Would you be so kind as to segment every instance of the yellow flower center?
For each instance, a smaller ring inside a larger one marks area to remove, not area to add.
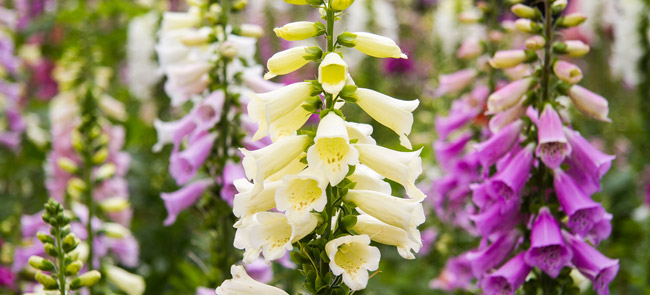
[[[344,66],[339,64],[331,64],[326,66],[322,67],[321,71],[322,77],[322,82],[326,84],[337,84],[346,79],[346,71]]]
[[[293,210],[297,211],[301,211],[312,205],[313,203],[321,197],[322,191],[317,181],[313,179],[294,179],[287,185],[288,198],[292,206]]]
[[[342,161],[345,156],[349,151],[350,147],[345,139],[336,137],[338,138],[322,138],[318,140],[315,146],[316,150],[319,154],[320,158],[333,172],[337,172],[342,170]]]
[[[364,256],[365,246],[361,244],[357,243],[349,243],[339,246],[337,253],[335,255],[334,260],[337,265],[342,268],[354,279],[357,273],[361,270],[361,266],[367,262]]]

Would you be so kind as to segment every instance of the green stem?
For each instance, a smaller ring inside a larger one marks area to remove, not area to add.
[[[549,101],[550,97],[550,89],[549,87],[551,71],[551,48],[553,36],[552,27],[552,15],[551,6],[549,0],[544,0],[544,8],[545,12],[544,19],[544,37],[546,42],[544,48],[544,56],[542,78],[541,85],[542,95],[542,99],[541,104],[537,107],[541,112],[541,108],[545,102]]]
[[[329,2],[329,4],[327,8],[326,8],[327,30],[326,35],[327,33],[327,52],[334,52],[334,28],[335,16],[334,11],[331,7],[331,0]]]
[[[488,29],[488,32],[499,28],[498,15],[499,9],[498,4],[496,0],[490,0],[488,16],[486,20],[486,24]],[[497,71],[492,67],[488,67],[488,82],[489,92],[492,93],[496,91],[497,77]],[[487,43],[487,51],[489,56],[493,56],[497,50],[495,44],[489,39]]]
[[[60,295],[66,295],[66,283],[65,268],[65,264],[64,257],[65,253],[62,246],[63,240],[61,233],[61,227],[57,225],[56,230],[57,248],[57,252],[59,257],[57,258],[58,262],[58,271],[59,287]]]

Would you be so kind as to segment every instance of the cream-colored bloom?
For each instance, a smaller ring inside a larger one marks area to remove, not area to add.
[[[145,281],[141,276],[130,273],[125,270],[115,266],[108,264],[105,267],[106,270],[105,273],[107,280],[114,284],[117,288],[123,291],[129,295],[140,295],[144,293],[145,289]]]
[[[372,125],[360,123],[350,122],[346,122],[348,134],[351,140],[357,140],[357,143],[370,144],[376,144],[375,139],[371,137],[372,132],[373,134],[373,129]]]
[[[275,28],[274,31],[278,37],[284,39],[288,41],[298,41],[313,37],[318,33],[317,23],[312,22],[304,21],[295,22],[289,23],[279,28]]]
[[[200,18],[198,10],[192,9],[186,12],[164,12],[162,18],[161,31],[164,32],[171,30],[176,30],[194,27],[200,23]]]
[[[267,177],[266,181],[277,181],[282,179],[286,175],[292,175],[297,174],[304,170],[308,166],[300,160],[306,157],[306,153],[304,152],[297,157],[291,161],[283,168]]]
[[[254,185],[245,179],[238,179],[233,182],[238,192],[234,197],[233,206],[233,213],[236,217],[244,219],[250,217],[256,213],[266,211],[276,207],[275,198],[276,189],[281,185],[281,181],[265,182],[262,190],[257,192],[254,191]]]
[[[233,278],[225,281],[216,290],[216,295],[258,295],[262,294],[267,295],[289,295],[286,292],[278,288],[256,281],[249,276],[243,266],[239,265],[233,265],[231,268],[231,274]]]
[[[286,111],[286,113],[272,112],[276,117],[276,113],[281,115],[274,120],[269,121],[266,114],[267,106],[263,98],[273,107],[277,106],[283,108],[287,105],[276,104],[272,102],[275,100],[285,100],[293,98],[297,100],[301,100],[310,94],[306,91],[301,93],[293,92],[299,89],[293,88],[286,89],[282,88],[273,91],[276,93],[268,93],[256,95],[251,93],[250,97],[251,99],[247,106],[249,118],[254,122],[258,124],[258,128],[251,140],[256,141],[270,134],[271,140],[274,142],[285,136],[293,135],[295,131],[302,127],[310,117],[311,113],[304,109],[301,104],[291,110]],[[307,95],[301,99],[300,95]],[[284,89],[284,93],[280,92]],[[301,85],[305,84],[295,83]]]
[[[348,72],[348,66],[338,53],[328,53],[321,63],[318,69],[318,82],[321,84],[324,91],[331,94],[336,97],[346,84]]]
[[[419,106],[419,100],[415,100],[409,101],[396,99],[373,90],[363,88],[359,88],[356,92],[357,104],[369,115],[378,122],[396,132],[400,137],[400,144],[410,149],[412,148],[411,144],[407,136],[410,134],[413,123],[413,117],[412,112]]]
[[[495,54],[489,61],[489,63],[493,68],[500,69],[512,68],[520,64],[526,60],[526,55],[525,51],[521,50],[503,50],[495,53]]]
[[[269,72],[264,75],[264,79],[270,79],[276,76],[280,75],[284,75],[290,73],[299,69],[305,65],[310,61],[304,58],[307,54],[307,50],[308,46],[299,46],[282,51],[275,54],[268,60],[267,65]]]
[[[249,114],[254,122],[258,122],[264,119],[268,126],[298,107],[309,98],[312,91],[311,83],[307,82],[297,82],[269,92],[253,95],[253,100],[254,106],[249,108]],[[264,105],[263,110],[260,110],[261,107],[259,102],[255,102],[258,98]]]
[[[242,161],[246,176],[250,180],[255,184],[254,192],[263,188],[263,183],[266,178],[281,170],[303,153],[304,149],[310,141],[306,135],[292,136],[286,137],[264,148],[253,151],[249,151],[243,148],[239,150],[245,155]]]
[[[275,192],[275,201],[277,209],[284,212],[292,222],[303,222],[309,219],[311,210],[319,212],[323,210],[327,203],[326,189],[327,185],[327,180],[319,173],[309,168],[297,175],[287,175],[282,178],[282,183]]]
[[[355,166],[355,170],[353,174],[348,177],[351,181],[356,182],[355,189],[360,190],[372,190],[386,194],[391,194],[392,190],[390,184],[384,181],[384,177],[379,174],[365,165],[360,164]]]
[[[411,239],[406,231],[397,227],[384,223],[377,219],[367,214],[362,214],[357,216],[357,223],[351,228],[356,232],[363,235],[367,235],[374,241],[382,244],[396,246],[398,251],[399,255],[406,259],[415,259],[415,255],[412,253],[418,253],[422,245],[421,239]]]
[[[351,290],[361,290],[366,287],[369,277],[368,271],[373,271],[378,269],[381,254],[378,248],[370,246],[370,238],[366,235],[356,235],[352,236],[345,236],[337,238],[328,242],[325,248],[330,261],[329,265],[332,272],[336,275],[342,275],[343,281]]]
[[[383,176],[400,184],[404,187],[408,196],[414,199],[421,200],[426,197],[423,192],[418,189],[415,185],[416,180],[422,172],[422,159],[419,157],[421,150],[410,152],[400,152],[376,145],[364,144],[355,144],[354,146],[359,152],[359,161],[370,168]]]
[[[386,37],[365,32],[353,32],[356,36],[354,42],[354,48],[367,55],[379,58],[400,58],[407,59],[407,55],[403,53],[398,45],[391,39]]]
[[[348,165],[357,165],[359,158],[359,154],[357,150],[349,144],[349,138],[344,120],[333,112],[331,112],[323,118],[319,124],[313,145],[307,150],[307,161],[310,167],[322,172],[327,178],[332,186],[336,185],[344,179],[349,170]]]
[[[270,139],[274,142],[284,137],[294,135],[296,131],[302,127],[305,124],[312,114],[312,113],[304,109],[302,105],[295,108],[276,120],[271,122],[269,127]]]
[[[424,211],[420,200],[399,198],[378,192],[369,190],[349,190],[347,195],[343,196],[345,201],[353,202],[361,211],[374,217],[383,222],[401,229],[407,232],[410,239],[417,240],[421,237],[417,227],[425,221]]]

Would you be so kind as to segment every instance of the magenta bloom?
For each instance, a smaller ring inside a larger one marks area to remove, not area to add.
[[[179,120],[171,122],[166,122],[155,119],[154,126],[156,130],[158,141],[153,147],[152,150],[156,152],[160,151],[165,144],[173,143],[175,151],[177,150],[180,144],[184,137],[191,133],[196,127],[196,123],[194,123],[192,116],[186,116]]]
[[[545,165],[552,169],[558,168],[567,155],[571,153],[571,147],[568,143],[563,131],[563,127],[562,122],[557,112],[548,103],[544,108],[537,124],[538,130],[538,145],[536,151],[537,156],[540,158]]]
[[[586,277],[593,281],[593,288],[597,291],[598,295],[608,295],[609,291],[608,287],[610,283],[615,277],[619,269],[619,261],[607,257],[579,238],[563,231],[563,235],[568,245],[572,249],[573,255],[572,263]]]
[[[197,131],[206,131],[213,127],[220,120],[224,103],[225,97],[223,92],[219,90],[213,92],[202,101],[200,103],[196,104],[194,109],[190,116],[194,118],[194,122],[196,123],[197,127]]]
[[[234,185],[234,181],[237,179],[244,178],[245,174],[243,168],[240,163],[236,163],[228,162],[223,169],[220,195],[222,199],[228,203],[232,207],[233,205],[234,197],[238,192]]]
[[[517,153],[509,162],[502,171],[500,171],[488,181],[487,191],[494,197],[499,199],[506,204],[511,204],[517,199],[520,192],[528,179],[533,163],[533,153],[532,153],[534,146],[530,144]]]
[[[484,207],[484,208],[480,213],[470,216],[470,218],[476,226],[476,229],[480,232],[482,236],[486,237],[498,232],[507,232],[513,229],[520,220],[521,215],[519,213],[519,202],[517,201],[510,204],[505,204],[501,202],[493,203]]]
[[[516,143],[523,124],[522,120],[518,120],[509,124],[498,132],[490,137],[489,139],[479,144],[475,145],[476,153],[477,157],[484,168],[488,168],[495,163],[507,153],[511,150],[512,146]]]
[[[557,198],[565,213],[569,216],[568,227],[575,233],[581,236],[585,236],[592,228],[596,224],[604,217],[605,211],[601,205],[594,201],[581,190],[578,187],[574,181],[570,176],[560,169],[556,169],[554,173],[554,186]]]
[[[471,281],[473,277],[471,267],[471,262],[467,257],[467,253],[460,256],[449,259],[439,276],[431,281],[429,284],[429,288],[448,291],[452,291],[458,289],[469,289],[471,285]]]
[[[510,253],[518,239],[519,234],[514,231],[504,234],[490,245],[480,250],[469,251],[466,255],[471,264],[472,274],[477,278],[481,278],[486,272],[500,264]]]
[[[175,192],[169,193],[162,193],[161,195],[168,213],[168,217],[164,220],[164,225],[168,226],[174,223],[179,213],[184,210],[193,205],[203,193],[207,187],[213,184],[213,180],[207,179],[198,180],[189,184]]]
[[[170,160],[169,172],[176,181],[178,185],[183,185],[196,175],[198,169],[204,162],[210,154],[216,135],[207,134],[202,136],[188,146],[190,147],[179,153],[173,153]]]
[[[449,166],[452,161],[458,156],[462,153],[466,145],[471,139],[473,135],[472,132],[468,131],[458,136],[458,137],[451,141],[436,140],[433,145],[433,148],[435,152],[436,158],[440,164],[444,167]]]
[[[611,221],[613,217],[612,214],[606,213],[600,221],[594,225],[588,234],[586,238],[592,242],[592,244],[597,245],[603,240],[607,238],[611,234],[612,228]]]
[[[13,288],[16,277],[16,275],[8,268],[4,267],[0,267],[0,287],[4,287]]]
[[[548,208],[544,207],[540,211],[533,225],[531,235],[531,248],[526,252],[525,259],[526,263],[531,266],[535,266],[547,273],[551,277],[556,278],[559,274],[562,268],[568,264],[572,258],[572,254],[568,248],[564,244],[559,224],[551,214]]]
[[[574,163],[587,173],[592,176],[596,183],[598,183],[611,167],[611,163],[615,158],[615,156],[606,154],[598,150],[576,131],[575,131],[565,126],[564,132],[568,141],[572,148],[572,151],[570,157]]]
[[[479,73],[474,69],[464,69],[453,73],[439,76],[439,85],[434,94],[434,97],[439,97],[446,94],[458,92],[462,90],[468,86],[474,79]]]
[[[270,265],[266,264],[263,258],[261,257],[249,264],[245,264],[245,267],[248,274],[255,280],[262,283],[269,283],[273,278],[273,271]]]
[[[430,253],[438,235],[438,233],[435,228],[430,228],[423,230],[421,234],[422,242],[422,246],[418,254],[422,256],[426,255]]]
[[[507,262],[497,270],[483,279],[481,284],[483,289],[484,294],[489,295],[507,295],[505,294],[513,295],[518,288],[523,284],[527,276],[531,272],[531,267],[526,264],[524,260],[524,253],[522,252]]]
[[[478,111],[469,109],[464,109],[466,110],[451,111],[447,117],[437,117],[435,120],[435,127],[438,134],[440,138],[446,138],[449,134],[465,125],[475,118],[478,114]]]

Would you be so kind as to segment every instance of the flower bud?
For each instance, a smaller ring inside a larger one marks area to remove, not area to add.
[[[83,180],[79,179],[81,178],[74,177],[69,180],[67,185],[67,189],[66,190],[71,197],[75,200],[78,200],[86,189],[86,186]]]
[[[316,49],[320,50],[322,55],[322,51],[317,47],[297,46],[274,54],[267,62],[267,68],[270,71],[263,76],[267,80],[279,75],[284,75],[295,71],[301,68],[311,60],[306,57],[315,57]]]
[[[289,4],[300,5],[306,5],[308,4],[306,0],[285,0],[283,1]]]
[[[382,36],[365,32],[356,32],[347,34],[345,40],[354,35],[355,37],[351,42],[354,48],[369,56],[380,58],[398,58],[407,59],[407,56],[402,52],[400,48],[392,39]]]
[[[264,30],[260,26],[252,24],[242,24],[240,27],[239,35],[242,36],[254,38],[259,38],[263,36],[264,34]]]
[[[586,44],[579,40],[569,40],[564,42],[566,45],[566,51],[570,57],[581,57],[585,55],[590,51],[590,47]]]
[[[71,251],[75,249],[78,245],[80,242],[80,240],[72,233],[69,234],[64,237],[63,242],[63,249],[66,253]]]
[[[611,122],[611,119],[608,118],[608,114],[609,110],[607,100],[603,97],[584,88],[578,85],[573,85],[569,90],[569,96],[578,110],[579,110],[586,115],[597,120],[607,122]]]
[[[121,239],[127,237],[131,235],[131,233],[129,229],[117,223],[108,222],[103,224],[103,230],[106,234],[106,236],[118,239]]]
[[[43,248],[44,248],[45,253],[50,256],[55,258],[58,257],[58,253],[56,247],[52,244],[51,244],[47,243],[49,244],[44,244]]]
[[[101,275],[99,271],[95,270],[92,270],[74,279],[70,284],[70,289],[76,290],[82,287],[86,287],[91,286],[95,284],[101,279]]]
[[[546,42],[543,36],[536,35],[528,38],[525,42],[526,48],[532,50],[537,50],[541,49],[545,46]]]
[[[54,264],[50,261],[38,256],[31,256],[29,259],[29,265],[38,270],[47,271],[51,271],[55,269],[55,268]]]
[[[222,43],[219,50],[220,50],[221,57],[222,56],[228,59],[231,59],[237,56],[238,52],[238,50],[237,45],[233,42],[229,41],[225,41],[227,42]]]
[[[66,276],[73,276],[78,274],[81,269],[83,265],[83,264],[81,261],[77,260],[68,265],[65,269],[65,272]]]
[[[313,37],[322,34],[325,30],[324,25],[320,22],[315,22],[301,21],[297,22],[289,23],[279,28],[275,28],[274,31],[278,37],[284,39],[288,41],[298,41]]]
[[[248,0],[237,0],[233,2],[232,7],[233,10],[238,11],[243,10],[247,5],[248,4]]]
[[[576,84],[581,80],[583,76],[582,72],[579,67],[571,63],[564,61],[559,60],[555,63],[553,67],[554,72],[559,79],[567,83],[572,84]]]
[[[80,152],[83,150],[84,145],[82,137],[80,133],[76,130],[75,129],[72,133],[72,145],[75,150],[75,151]]]
[[[37,237],[42,243],[47,244],[54,244],[55,242],[54,238],[51,236],[43,232],[38,232],[37,235]]]
[[[482,18],[482,14],[480,10],[476,9],[472,10],[464,11],[459,14],[458,19],[461,23],[468,24],[476,23],[477,22]]]
[[[583,13],[577,12],[575,12],[562,17],[558,19],[557,24],[558,26],[563,27],[574,27],[579,25],[586,21],[587,17]]]
[[[522,4],[517,4],[511,7],[511,11],[516,15],[521,18],[533,19],[537,17],[537,13],[535,8]]]
[[[494,68],[499,69],[511,68],[520,64],[526,60],[526,52],[523,50],[504,50],[500,51],[497,51],[493,57],[489,60],[489,64]]]
[[[522,32],[531,34],[535,34],[541,32],[542,28],[535,22],[528,19],[525,19],[521,18],[516,20],[515,25],[516,29],[517,29]]]
[[[92,163],[96,165],[98,165],[104,163],[108,157],[109,152],[107,148],[102,148],[93,155],[92,159]]]
[[[331,0],[331,8],[332,8],[339,11],[347,9],[348,7],[354,3],[354,0]]]
[[[78,167],[76,163],[72,160],[68,158],[64,157],[60,157],[57,161],[58,166],[63,170],[66,172],[73,174],[77,172],[78,171]]]
[[[95,176],[97,181],[103,181],[113,177],[115,175],[116,169],[115,165],[111,163],[107,163],[107,164],[101,166],[96,172]]]
[[[555,0],[552,4],[551,9],[552,7],[552,12],[555,14],[562,12],[566,7],[568,3],[567,0]]]
[[[124,198],[118,197],[113,197],[105,199],[99,203],[99,206],[102,210],[103,211],[107,213],[111,213],[120,212],[127,209],[130,205],[128,200]]]
[[[46,274],[39,270],[35,275],[35,279],[42,285],[43,285],[46,290],[50,290],[57,289],[59,286],[56,280],[51,276]]]
[[[209,41],[209,31],[203,30],[200,30],[196,31],[191,31],[184,34],[180,39],[180,40],[184,45],[189,46],[199,46],[207,44]]]

